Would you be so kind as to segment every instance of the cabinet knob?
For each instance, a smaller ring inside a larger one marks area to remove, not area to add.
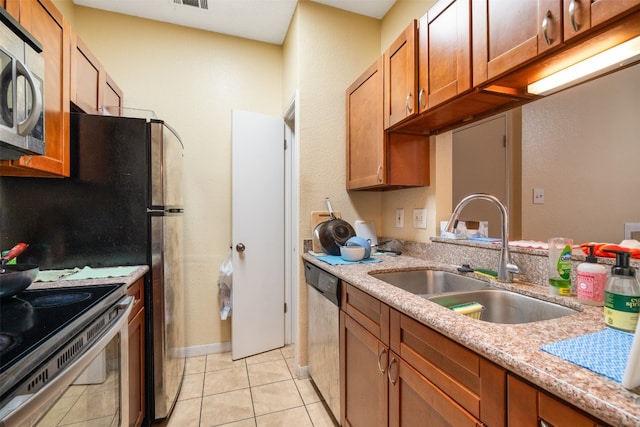
[[[245,251],[246,248],[244,244],[242,243],[238,243],[236,246],[236,250],[241,253]]]
[[[420,108],[424,108],[426,107],[426,103],[424,98],[425,93],[425,89],[423,88],[421,88],[419,92],[419,95],[418,100]]]
[[[383,182],[382,171],[382,165],[379,165],[377,169],[377,179],[378,183],[382,183]]]
[[[385,354],[386,356],[386,349],[384,348],[383,347],[379,353],[377,362],[380,373],[384,375],[385,374],[385,370],[386,360],[384,364],[381,364],[381,359]]]
[[[542,21],[542,31],[544,39],[547,45],[551,45],[553,41],[553,40],[549,35],[549,23],[551,16],[552,16],[551,11],[548,10],[545,15],[545,16]]]
[[[395,364],[397,367],[397,360],[392,355],[390,363],[389,361],[389,363],[387,375],[389,380],[394,387],[398,379],[398,375],[396,371],[395,378],[392,378],[392,368]]]
[[[576,11],[576,0],[571,0],[568,9],[569,14],[570,18],[570,22],[572,27],[575,32],[579,32],[580,26],[576,21],[575,13]]]
[[[411,104],[412,97],[412,93],[410,91],[406,97],[405,106],[408,113],[412,113],[413,111],[413,107]]]

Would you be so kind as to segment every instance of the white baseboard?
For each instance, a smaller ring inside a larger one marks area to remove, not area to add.
[[[210,354],[222,353],[231,351],[231,340],[226,342],[217,343],[185,347],[184,352],[186,357],[192,357]]]

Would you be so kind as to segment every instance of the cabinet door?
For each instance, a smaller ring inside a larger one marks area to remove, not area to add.
[[[384,128],[387,129],[417,113],[416,80],[416,45],[417,21],[413,20],[403,33],[396,39],[384,54]]]
[[[101,64],[97,58],[80,38],[72,32],[71,81],[71,101],[84,112],[92,114],[98,114],[101,104],[100,91]]]
[[[386,427],[388,415],[388,393],[386,369],[388,357],[388,348],[349,316],[342,311],[340,313],[341,354],[340,358],[341,370],[341,422],[342,426],[359,427]]]
[[[472,3],[473,29],[473,54],[474,58],[473,77],[474,86],[505,73],[536,58],[536,56],[550,49],[560,46],[562,42],[562,18],[561,0],[533,0],[523,1],[501,0],[477,0]]]
[[[133,296],[135,299],[129,319],[128,329],[129,341],[129,426],[136,427],[141,425],[145,415],[145,346],[144,295],[144,280],[142,277],[127,289],[127,295]]]
[[[474,427],[482,425],[479,421],[472,416],[429,381],[421,375],[397,355],[391,351],[388,370],[389,382],[389,427],[406,426],[453,427]]]
[[[145,413],[145,379],[144,326],[144,309],[141,309],[129,323],[128,329],[129,333],[129,426],[136,427],[141,426]]]
[[[382,114],[383,97],[382,92],[382,61],[380,58],[366,70],[346,91],[346,160],[347,164],[346,177],[346,183],[347,189],[354,189],[372,187],[382,184],[386,180],[385,147]]]
[[[562,401],[538,390],[512,375],[508,375],[508,407],[507,414],[509,427],[537,427],[542,426],[565,427],[598,427],[598,423]]]
[[[640,0],[563,0],[564,22],[564,41],[569,40],[589,30],[614,18],[636,9],[640,6]]]
[[[70,29],[68,24],[51,0],[19,0],[19,21],[43,46],[43,54],[45,61],[45,154],[38,156],[24,156],[17,160],[7,161],[0,161],[0,174],[19,176],[51,176],[66,177],[70,176],[69,122],[70,100],[69,96],[70,48]],[[14,13],[18,13],[14,0],[8,0]]]
[[[123,96],[123,92],[115,82],[108,74],[104,73],[104,81],[101,85],[103,96],[103,100],[102,105],[103,113],[107,113],[111,115],[118,116],[122,115],[122,108],[124,107]]]
[[[471,88],[471,43],[470,0],[441,0],[419,20],[418,37],[418,64],[419,84],[418,107],[420,113],[438,105],[466,91]]]

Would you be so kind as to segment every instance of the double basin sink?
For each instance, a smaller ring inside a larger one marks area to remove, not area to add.
[[[478,303],[484,307],[481,314],[480,320],[494,323],[509,324],[516,324],[527,323],[558,318],[577,313],[577,311],[570,308],[493,286],[488,282],[471,277],[440,270],[425,270],[416,270],[392,272],[371,273],[371,276],[409,292],[423,297],[442,306],[451,307],[463,304]]]

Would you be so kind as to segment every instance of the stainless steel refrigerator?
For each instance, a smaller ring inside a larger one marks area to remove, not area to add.
[[[177,134],[164,121],[71,113],[71,148],[72,170],[70,179],[44,179],[4,177],[0,180],[0,247],[10,247],[16,242],[25,241],[30,244],[29,250],[19,262],[39,264],[41,270],[89,266],[94,267],[147,264],[151,267],[145,285],[145,303],[147,419],[153,421],[167,417],[175,404],[181,385],[185,366],[184,345],[185,329],[182,241],[182,166],[183,146]]]
[[[163,121],[79,114],[72,116],[72,138],[76,138],[80,148],[80,161],[91,157],[95,166],[104,168],[102,177],[117,182],[111,185],[113,190],[120,193],[118,201],[136,209],[135,215],[139,217],[140,199],[147,198],[144,210],[148,232],[147,245],[147,261],[151,270],[145,299],[147,344],[147,395],[149,411],[148,416],[151,420],[158,420],[168,417],[175,403],[183,380],[185,362],[184,347],[185,330],[182,233],[183,222],[182,175],[183,146],[177,133]],[[137,167],[146,172],[142,192],[121,187],[130,183],[115,184],[121,179],[128,180],[127,176],[137,173]],[[119,226],[128,228],[127,223],[134,227],[136,222],[124,220]],[[107,147],[108,156],[102,157],[102,147]]]

